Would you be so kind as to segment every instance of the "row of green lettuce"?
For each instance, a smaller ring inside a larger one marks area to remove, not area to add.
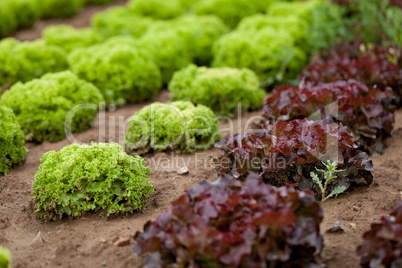
[[[209,66],[220,67],[249,68],[259,76],[262,86],[266,86],[293,78],[307,63],[309,57],[315,50],[330,46],[337,34],[323,31],[321,27],[333,28],[332,23],[341,19],[337,7],[318,1],[298,2],[275,2],[264,8],[268,14],[254,15],[258,10],[243,15],[252,17],[245,18],[234,30],[224,23],[229,23],[225,16],[211,12],[200,12],[190,15],[175,14],[174,18],[157,13],[169,9],[176,1],[133,1],[126,7],[114,8],[93,17],[93,29],[76,30],[66,26],[50,27],[45,30],[43,39],[32,43],[25,42],[21,44],[7,39],[0,43],[0,83],[5,89],[18,81],[25,82],[50,72],[62,71],[69,68],[82,78],[93,83],[101,89],[107,101],[119,104],[126,101],[136,101],[125,97],[123,91],[131,91],[134,95],[138,87],[133,80],[140,75],[145,76],[141,88],[154,90],[169,82],[174,72],[192,63]],[[237,14],[236,10],[243,10],[235,4],[243,1],[235,0],[231,5],[224,4],[233,8],[232,13]],[[160,70],[161,79],[155,79],[156,73],[151,62],[155,63]],[[146,65],[144,73],[140,73],[138,65]],[[117,70],[127,64],[132,67],[127,70]],[[157,85],[147,79],[161,81]],[[321,15],[312,20],[314,12]],[[117,68],[105,68],[112,64]],[[292,15],[294,9],[301,11]],[[205,3],[200,0],[194,4]],[[110,81],[109,77],[117,77]]]
[[[71,17],[77,14],[81,10],[84,5],[100,5],[115,1],[113,0],[2,0],[0,3],[0,38],[8,35],[18,29],[28,28],[33,26],[37,21],[41,19],[62,18]]]
[[[6,40],[0,43],[0,85],[6,89],[17,81],[26,82],[50,72],[62,71],[69,68],[82,78],[95,84],[102,92],[107,102],[119,104],[140,101],[143,94],[135,92],[150,89],[154,91],[169,83],[174,72],[192,63],[202,66],[248,68],[257,74],[263,87],[286,83],[296,83],[295,77],[304,67],[313,52],[329,47],[341,37],[347,34],[355,37],[351,23],[355,26],[356,15],[347,23],[340,8],[325,1],[273,1],[266,3],[266,15],[259,8],[251,14],[246,13],[239,17],[235,28],[231,28],[228,17],[239,13],[234,11],[242,10],[241,0],[234,0],[231,5],[214,1],[193,1],[195,6],[208,3],[213,6],[230,6],[228,13],[220,14],[221,9],[206,9],[210,11],[187,14],[181,5],[188,6],[179,1],[132,1],[125,7],[113,8],[95,16],[92,21],[92,28],[77,30],[67,26],[48,27],[43,33],[44,39],[31,43]],[[385,30],[398,41],[400,28],[387,25]],[[123,92],[129,92],[141,98],[134,99]],[[139,85],[134,81],[139,77],[145,80]],[[248,3],[260,6],[260,1],[255,0]],[[397,25],[398,13],[394,12],[395,25]],[[140,72],[138,67],[144,65],[145,72]],[[373,28],[356,25],[358,29]],[[160,74],[155,71],[154,64],[159,68]],[[113,63],[116,68],[106,68]],[[177,6],[181,7],[176,12],[172,12]]]

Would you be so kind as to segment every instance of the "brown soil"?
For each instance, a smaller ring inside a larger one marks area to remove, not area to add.
[[[118,216],[101,219],[100,213],[87,214],[75,219],[67,218],[57,222],[42,222],[33,215],[34,205],[30,194],[32,183],[42,155],[51,150],[58,150],[71,143],[66,139],[58,143],[28,144],[29,154],[26,163],[16,168],[6,177],[0,175],[0,244],[10,249],[13,256],[12,267],[103,267],[102,263],[109,267],[139,267],[143,261],[132,252],[133,239],[128,247],[116,247],[111,244],[119,237],[130,236],[141,229],[147,221],[155,219],[158,214],[169,209],[170,202],[202,179],[213,180],[217,178],[216,172],[209,166],[210,158],[219,155],[219,151],[214,149],[192,154],[179,155],[175,154],[157,153],[147,156],[148,160],[156,164],[159,159],[161,165],[157,168],[151,164],[152,172],[150,179],[156,190],[147,203],[147,209],[141,213],[135,213],[125,218]],[[398,163],[402,156],[402,109],[396,112],[396,123],[393,137],[387,140],[388,145],[383,155],[372,158],[375,166],[374,184],[369,187],[362,187],[324,203],[325,218],[321,228],[323,232],[335,222],[340,220],[345,227],[346,234],[324,234],[325,246],[321,260],[329,267],[358,267],[359,260],[355,253],[356,248],[360,243],[363,232],[369,228],[371,222],[378,221],[380,217],[389,213],[392,207],[401,200],[402,192],[401,167]],[[127,105],[115,111],[106,112],[106,122],[100,124],[99,115],[93,128],[74,136],[78,141],[86,143],[93,141],[118,141],[124,134],[124,125],[118,125],[118,116],[122,116],[126,119],[148,103],[133,105]],[[65,21],[57,20],[77,26],[88,26],[89,17],[97,8],[89,8],[72,20]],[[20,32],[14,35],[23,40],[38,38],[41,27],[51,22],[47,21],[39,24],[34,30]],[[258,111],[243,116],[234,122],[234,127],[241,132],[248,119],[262,113]],[[175,164],[176,156],[188,163],[189,175],[177,175],[178,168],[185,166],[182,162]],[[164,91],[154,101],[168,101],[168,92]],[[221,130],[229,127],[229,123],[220,123]],[[107,129],[106,134],[99,134],[103,128]],[[222,135],[227,136],[228,132],[223,131]],[[168,164],[164,159],[170,159]]]

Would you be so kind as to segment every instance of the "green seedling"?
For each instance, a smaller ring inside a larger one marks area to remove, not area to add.
[[[328,187],[328,185],[332,182],[337,178],[336,173],[342,172],[346,170],[336,170],[337,166],[337,162],[331,162],[329,159],[326,163],[322,161],[323,165],[326,167],[326,170],[318,169],[316,167],[316,170],[323,173],[324,177],[323,181],[321,181],[317,174],[313,172],[310,173],[311,177],[313,180],[319,187],[321,191],[322,195],[322,200],[323,202],[328,199],[334,196],[336,197],[337,195],[342,193],[346,190],[346,186],[338,186],[333,189],[331,193],[327,195]]]

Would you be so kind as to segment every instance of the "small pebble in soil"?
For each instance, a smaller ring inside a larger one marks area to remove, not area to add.
[[[107,266],[107,264],[104,260],[101,264],[103,266]]]
[[[359,210],[358,206],[354,206],[352,207],[354,211],[358,211]]]
[[[328,228],[326,232],[329,233],[344,233],[345,231],[343,226],[341,222],[337,221],[334,225],[329,228]]]
[[[180,175],[188,174],[189,173],[189,169],[186,167],[182,167],[178,172],[179,176]]]
[[[357,227],[355,223],[350,223],[350,226],[352,230],[356,230],[356,226]]]
[[[100,238],[100,243],[106,243],[106,239],[102,238]]]

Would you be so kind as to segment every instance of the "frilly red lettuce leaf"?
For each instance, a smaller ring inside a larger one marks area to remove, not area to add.
[[[355,142],[365,150],[370,153],[382,153],[383,149],[383,140],[391,135],[394,125],[395,120],[394,115],[395,108],[394,101],[394,96],[392,90],[388,87],[383,90],[379,88],[369,87],[362,83],[352,80],[340,81],[333,83],[321,83],[317,85],[303,83],[298,86],[291,87],[286,85],[276,88],[271,95],[266,99],[263,110],[263,117],[270,122],[274,122],[277,120],[288,120],[318,117],[327,119],[330,122],[334,122],[341,123],[349,128]]]
[[[367,268],[372,267],[402,267],[402,201],[393,209],[389,217],[382,217],[380,223],[375,223],[371,225],[371,229],[363,234],[363,243],[357,248],[357,253],[361,258],[361,262],[360,260],[361,267]]]
[[[295,183],[301,189],[312,189],[315,193],[318,200],[322,197],[317,184],[310,178],[310,172],[315,171],[320,179],[324,179],[322,173],[316,172],[316,168],[324,168],[322,161],[330,160],[338,163],[338,169],[344,169],[345,171],[337,173],[338,178],[329,185],[330,192],[337,186],[349,187],[358,182],[360,178],[364,178],[367,184],[372,184],[372,177],[373,166],[366,153],[358,149],[346,127],[341,124],[329,123],[325,120],[311,121],[305,120],[294,120],[290,122],[279,121],[272,125],[268,123],[264,125],[263,129],[250,133],[233,137],[228,137],[214,146],[221,150],[221,155],[216,162],[218,171],[222,174],[230,174],[241,181],[245,180],[249,172],[253,171],[264,178],[264,182],[276,186],[282,186],[286,183]]]
[[[384,91],[389,87],[393,89],[398,107],[402,105],[401,101],[402,93],[402,62],[398,62],[402,59],[402,52],[400,48],[394,46],[386,47],[376,44],[365,44],[358,40],[352,43],[342,43],[337,45],[332,49],[321,53],[317,60],[312,61],[302,72],[298,77],[308,83],[317,84],[321,82],[328,83],[343,80],[353,79],[372,87],[377,87]]]
[[[156,220],[145,224],[143,233],[139,232],[135,235],[136,244],[133,250],[138,254],[150,253],[145,260],[145,267],[166,267],[173,264],[177,267],[310,267],[319,267],[315,262],[315,256],[319,254],[323,247],[323,238],[320,233],[319,226],[323,218],[323,210],[314,198],[312,191],[297,191],[290,185],[278,188],[267,185],[255,174],[250,174],[246,181],[242,183],[230,176],[226,175],[214,182],[202,181],[173,202],[170,210],[158,216]]]

